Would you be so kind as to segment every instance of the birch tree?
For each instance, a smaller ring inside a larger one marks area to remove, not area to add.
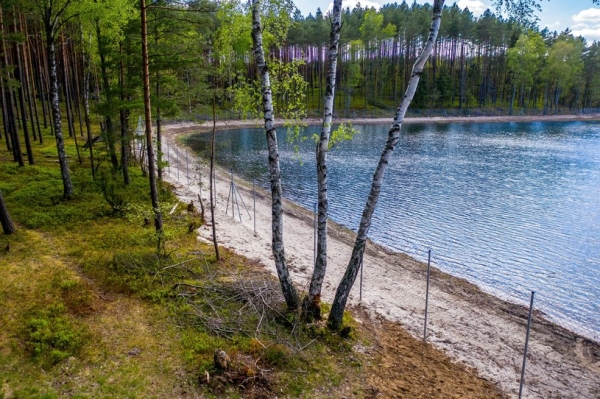
[[[338,50],[342,23],[341,20],[342,0],[334,0],[331,18],[331,30],[328,57],[327,84],[325,94],[324,113],[320,136],[316,148],[316,163],[318,183],[318,216],[317,239],[317,252],[316,259],[309,289],[309,294],[305,306],[306,314],[320,320],[320,302],[321,290],[327,267],[327,230],[328,208],[327,179],[327,155],[329,147],[335,93]]]
[[[264,122],[268,151],[268,159],[272,204],[272,249],[276,268],[285,301],[289,309],[297,309],[299,305],[298,295],[291,279],[285,258],[283,236],[283,204],[279,158],[276,130],[274,123],[274,115],[272,93],[269,72],[264,52],[261,17],[261,0],[252,0],[252,26],[253,54],[257,64],[260,81]]]
[[[406,92],[396,112],[393,123],[388,133],[388,137],[374,174],[369,195],[363,211],[357,235],[350,260],[343,278],[338,286],[328,321],[330,328],[339,329],[342,324],[343,314],[350,291],[356,279],[364,252],[368,233],[381,190],[383,178],[393,151],[399,140],[399,135],[406,112],[414,96],[426,62],[433,50],[441,22],[441,17],[444,0],[434,0],[431,24],[428,38],[423,49],[414,64]]]
[[[71,12],[72,0],[60,0],[52,1],[36,0],[34,2],[38,12],[41,16],[46,37],[46,51],[48,63],[48,71],[50,87],[50,93],[54,132],[57,148],[60,168],[63,185],[63,197],[68,200],[73,194],[73,187],[67,160],[62,129],[62,119],[59,98],[59,93],[55,44],[57,35],[63,25],[77,14]]]

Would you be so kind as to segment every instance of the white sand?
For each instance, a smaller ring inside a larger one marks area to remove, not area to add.
[[[496,383],[510,397],[517,397],[526,327],[526,310],[483,293],[471,284],[436,271],[432,276],[429,306],[428,341],[454,359],[478,370],[481,377]],[[530,339],[524,398],[600,398],[600,351],[597,345],[536,317]],[[349,303],[398,322],[416,337],[422,338],[423,330],[425,294],[425,274],[424,265],[403,254],[394,253],[370,243],[364,258],[363,300],[359,302],[359,282],[354,286]],[[258,259],[270,272],[275,273],[271,248],[271,221],[270,196],[264,191],[258,192],[256,200],[256,233],[254,229],[252,185],[236,179],[236,185],[248,208],[249,216],[240,201],[241,222],[236,208],[236,216],[232,218],[231,199],[227,213],[225,209],[231,186],[229,174],[220,171],[217,175],[217,199],[216,212],[218,242],[223,246],[252,259]],[[313,214],[288,201],[284,218],[285,250],[294,281],[300,286],[307,287],[313,263]],[[164,130],[168,145],[170,165],[164,178],[175,186],[177,195],[185,202],[197,201],[199,191],[197,165],[193,165],[191,151],[187,150],[189,168],[186,164],[185,149],[178,147],[175,139],[177,135],[200,130],[208,130],[208,126],[186,125],[169,125]],[[345,229],[330,224],[328,270],[323,289],[323,300],[330,302],[349,259],[353,242],[353,234]],[[208,168],[204,165],[199,169],[203,185],[202,197],[208,212]],[[256,126],[258,122],[220,122],[216,129],[245,126]],[[200,239],[211,240],[211,231],[207,225],[199,229]],[[454,121],[474,118],[436,118],[436,122]],[[359,213],[363,209],[348,210]],[[488,121],[498,121],[497,117]]]

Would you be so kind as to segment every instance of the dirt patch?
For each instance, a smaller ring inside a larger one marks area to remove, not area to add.
[[[364,324],[361,329],[374,339],[372,362],[366,369],[372,397],[401,398],[484,398],[489,399],[503,397],[498,387],[490,381],[477,375],[477,371],[460,364],[452,362],[449,357],[432,346],[414,338],[397,324],[379,317]]]

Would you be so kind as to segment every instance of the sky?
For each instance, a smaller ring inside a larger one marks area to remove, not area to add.
[[[540,19],[539,25],[542,29],[547,26],[551,31],[562,32],[568,27],[576,36],[580,35],[587,39],[589,45],[595,40],[600,42],[600,5],[594,5],[592,0],[545,0],[541,3],[543,11],[537,14]],[[318,7],[324,12],[332,6],[331,0],[293,0],[304,16],[315,13]],[[494,11],[492,0],[456,0],[457,4],[462,8],[468,7],[477,18],[488,8]],[[396,2],[400,3],[403,0],[360,0],[362,6],[372,6],[378,8],[384,4]],[[353,8],[359,0],[343,0],[343,7]],[[454,0],[446,0],[446,5],[452,5]],[[423,0],[416,0],[420,5],[429,1]],[[408,5],[414,0],[407,0]]]

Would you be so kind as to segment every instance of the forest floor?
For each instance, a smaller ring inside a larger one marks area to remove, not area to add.
[[[396,253],[370,242],[364,260],[364,280],[361,300],[358,282],[354,287],[349,300],[355,316],[365,327],[374,331],[379,350],[372,372],[364,374],[364,380],[386,397],[434,397],[433,392],[439,392],[442,397],[477,397],[461,380],[455,375],[445,373],[446,363],[428,359],[419,338],[423,336],[426,265],[400,253]],[[454,365],[467,366],[480,382],[493,382],[507,397],[516,397],[518,392],[527,318],[527,309],[487,294],[465,280],[434,270],[431,283],[427,341],[454,361]],[[530,340],[524,398],[600,398],[600,344],[546,321],[541,312],[535,312]],[[236,186],[249,208],[248,214],[240,204],[242,214],[232,217],[230,209],[226,210],[231,182],[228,172],[219,171],[216,178],[217,202],[216,207],[217,237],[220,244],[246,257],[257,260],[273,273],[270,243],[270,202],[268,192],[256,191],[256,223],[253,218],[252,184],[235,179]],[[292,202],[286,202],[284,230],[287,256],[293,278],[300,287],[307,287],[312,269],[313,255],[313,214]],[[206,165],[185,166],[181,136],[191,133],[211,130],[212,122],[204,125],[186,124],[172,124],[165,128],[170,164],[166,171],[166,179],[174,185],[176,194],[185,202],[196,201],[200,192],[198,180],[207,177]],[[329,238],[328,271],[323,291],[323,300],[332,301],[336,286],[345,269],[354,241],[354,232],[330,222]],[[405,123],[423,123],[600,120],[600,115],[576,116],[444,118],[408,118]],[[216,129],[261,126],[259,121],[217,121]],[[412,372],[416,380],[428,392],[406,393]],[[199,229],[199,239],[209,242],[211,231],[207,225]],[[390,123],[390,119],[376,120],[351,119],[353,123]],[[434,379],[423,385],[424,375],[435,375]],[[204,190],[202,197],[207,204],[207,194]]]

